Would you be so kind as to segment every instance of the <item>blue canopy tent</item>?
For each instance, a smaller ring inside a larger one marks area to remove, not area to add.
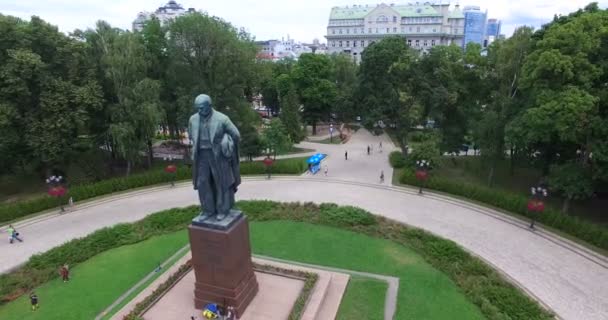
[[[316,174],[321,168],[320,163],[321,165],[321,161],[327,156],[324,154],[318,153],[308,158],[307,162],[309,166],[309,170],[312,174]]]

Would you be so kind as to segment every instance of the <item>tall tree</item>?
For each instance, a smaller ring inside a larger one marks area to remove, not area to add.
[[[420,106],[414,94],[414,78],[416,74],[415,64],[419,54],[407,47],[404,39],[399,37],[389,37],[371,45],[364,51],[359,71],[359,84],[357,92],[357,99],[361,104],[364,111],[365,124],[369,127],[374,126],[379,122],[383,123],[393,129],[402,151],[405,157],[408,151],[407,144],[407,136],[412,126],[418,123],[421,111]]]
[[[488,159],[490,166],[488,177],[488,185],[492,185],[495,169],[499,161],[504,158],[506,146],[506,127],[520,111],[524,104],[527,96],[523,93],[520,87],[523,64],[533,45],[532,34],[532,29],[528,27],[521,27],[516,30],[511,38],[497,41],[490,46],[486,65],[480,64],[479,69],[483,70],[484,75],[480,77],[479,82],[483,81],[490,90],[489,99],[484,102],[485,107],[481,110],[481,118],[476,128],[476,140],[480,147],[483,157]],[[511,154],[512,164],[515,156]],[[512,150],[517,146],[511,145]]]
[[[300,117],[300,105],[297,94],[295,88],[291,87],[285,95],[281,97],[282,110],[280,116],[282,122],[286,129],[288,135],[292,143],[298,143],[304,139],[304,133]]]
[[[0,163],[3,168],[10,169],[17,163],[23,167],[35,161],[44,169],[58,165],[64,165],[70,162],[80,150],[79,136],[83,134],[91,112],[100,106],[100,89],[92,75],[93,66],[84,58],[85,44],[68,37],[61,33],[54,27],[37,17],[32,17],[31,21],[25,22],[15,18],[0,15],[0,29],[2,33],[0,60],[0,133],[3,137],[0,143]]]
[[[247,99],[247,91],[251,91],[252,83],[258,79],[256,72],[255,57],[257,50],[249,34],[236,28],[229,23],[219,18],[199,13],[193,13],[176,18],[169,26],[169,33],[168,48],[170,64],[168,71],[168,80],[175,85],[175,94],[179,111],[177,117],[178,121],[182,126],[186,124],[189,117],[192,113],[192,102],[195,96],[201,93],[209,94],[213,100],[214,108],[229,115],[237,127],[246,134],[257,134],[255,130],[243,129],[253,121],[253,112]],[[243,140],[249,139],[243,136]]]
[[[358,105],[354,101],[354,95],[357,84],[357,66],[350,56],[342,54],[335,54],[330,57],[333,65],[333,71],[332,80],[335,81],[337,90],[337,95],[333,111],[340,120],[347,122],[354,120],[360,110],[357,110]]]
[[[608,80],[608,45],[605,27],[608,23],[608,10],[598,10],[596,6],[590,6],[588,11],[578,13],[565,19],[561,19],[542,30],[542,36],[528,57],[523,68],[522,85],[532,93],[531,108],[522,113],[513,124],[513,130],[544,159],[545,172],[550,174],[550,180],[559,183],[554,187],[565,194],[564,211],[571,199],[590,197],[595,183],[608,180],[605,174],[608,167],[608,136],[605,128],[608,124],[608,90],[605,85]],[[570,181],[570,177],[564,177],[564,170],[573,170],[579,172],[581,177],[588,176],[592,179],[580,179],[588,185],[578,187],[580,194],[575,194],[561,182]],[[580,166],[576,170],[572,166]]]
[[[160,88],[159,82],[147,77],[149,62],[146,58],[145,48],[140,38],[135,34],[128,32],[120,33],[115,39],[113,43],[108,46],[102,59],[106,71],[106,75],[113,84],[117,102],[110,106],[111,122],[108,131],[114,142],[115,148],[127,162],[127,175],[129,175],[133,164],[139,161],[142,151],[148,150],[148,165],[151,166],[151,141],[160,122],[159,94]]]
[[[292,72],[291,77],[299,93],[300,99],[304,107],[303,112],[303,118],[306,123],[312,126],[313,135],[315,135],[317,123],[322,120],[329,120],[331,108],[336,98],[336,87],[335,83],[331,81],[332,67],[330,59],[326,55],[306,54],[302,54],[299,59]]]

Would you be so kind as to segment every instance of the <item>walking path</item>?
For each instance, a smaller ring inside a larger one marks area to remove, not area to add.
[[[374,213],[423,229],[452,240],[489,263],[523,289],[565,319],[603,320],[608,318],[608,260],[569,241],[543,231],[532,232],[527,229],[527,223],[486,208],[451,198],[430,193],[420,196],[413,189],[389,186],[392,174],[387,158],[391,145],[387,137],[375,137],[360,129],[346,145],[318,145],[318,150],[329,155],[324,162],[329,168],[328,179],[321,174],[298,177],[283,177],[266,180],[262,178],[245,178],[237,194],[238,200],[261,199],[290,202],[329,202],[360,207]],[[128,193],[91,202],[79,210],[62,215],[49,215],[15,224],[25,238],[25,243],[9,245],[7,240],[0,242],[0,272],[4,272],[23,263],[33,254],[45,251],[74,238],[84,236],[100,228],[122,222],[136,221],[153,212],[171,208],[197,204],[197,197],[189,182],[183,182],[174,188],[160,187]],[[385,185],[379,184],[379,171],[383,169],[387,180]],[[373,155],[366,155],[366,144],[375,143]],[[381,154],[376,151],[378,141],[383,141],[385,151]],[[348,147],[349,160],[345,161],[343,153]]]

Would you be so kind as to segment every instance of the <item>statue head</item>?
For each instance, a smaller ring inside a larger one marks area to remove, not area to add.
[[[205,94],[201,94],[196,97],[194,104],[195,110],[196,108],[200,116],[206,117],[207,116],[211,113],[212,109],[212,101],[210,97]]]

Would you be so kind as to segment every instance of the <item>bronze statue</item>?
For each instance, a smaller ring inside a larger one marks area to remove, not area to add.
[[[239,158],[238,145],[240,138],[239,131],[227,116],[213,109],[211,99],[208,95],[202,94],[196,97],[194,105],[198,112],[190,117],[188,130],[189,138],[193,146],[192,154],[193,166],[193,179],[194,189],[198,191],[199,198],[202,210],[200,216],[194,219],[200,221],[211,221],[214,216],[216,221],[221,221],[230,213],[235,201],[234,195],[241,181],[239,169]]]

